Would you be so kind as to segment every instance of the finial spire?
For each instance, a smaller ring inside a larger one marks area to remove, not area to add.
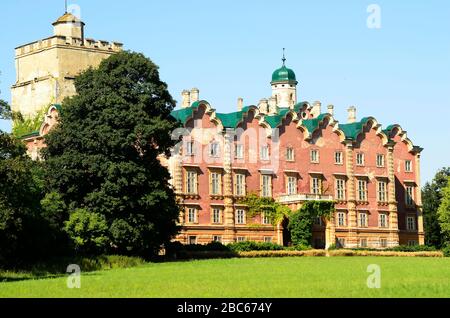
[[[68,5],[67,0],[65,0],[65,13],[68,13]]]
[[[285,48],[283,48],[283,56],[282,60],[283,62],[283,66],[285,66],[286,59],[285,56]]]

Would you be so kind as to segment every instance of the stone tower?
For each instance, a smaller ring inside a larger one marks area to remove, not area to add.
[[[285,63],[286,59],[283,55],[283,63],[282,67],[278,69],[273,73],[272,78],[271,87],[272,85],[272,98],[275,98],[277,107],[282,108],[293,108],[297,102],[297,87],[298,83],[294,71],[286,67]]]
[[[84,28],[85,24],[79,19],[70,13],[66,13],[53,23],[54,31],[53,36],[44,39],[20,46],[15,49],[16,81],[12,88],[12,108],[14,112],[19,112],[26,118],[32,118],[48,109],[51,104],[60,104],[64,98],[75,94],[74,79],[79,73],[90,67],[97,67],[103,59],[122,50],[122,44],[116,42],[98,41],[90,39],[85,39]]]

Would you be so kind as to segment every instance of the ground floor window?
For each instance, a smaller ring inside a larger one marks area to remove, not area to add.
[[[367,248],[368,246],[368,240],[365,238],[361,238],[359,241],[359,247],[362,248]]]
[[[213,242],[221,243],[222,241],[222,236],[213,236]]]
[[[236,240],[238,242],[245,242],[246,241],[246,237],[242,236],[238,236]]]
[[[417,246],[418,244],[418,242],[414,240],[410,240],[409,242],[408,240],[408,246]]]
[[[383,248],[387,248],[388,246],[388,240],[384,238],[381,238],[380,241],[380,247]]]
[[[264,237],[264,242],[267,243],[272,243],[272,237]]]
[[[336,243],[336,247],[341,248],[345,248],[345,239],[343,238],[337,238]]]
[[[189,236],[188,240],[188,244],[191,245],[196,245],[197,243],[197,237],[195,236]]]

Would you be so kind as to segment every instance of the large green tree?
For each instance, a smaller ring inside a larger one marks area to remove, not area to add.
[[[448,177],[446,186],[442,190],[442,194],[441,192],[442,198],[441,203],[437,212],[439,224],[441,228],[442,240],[442,246],[450,246],[450,177]]]
[[[169,185],[170,174],[160,163],[158,156],[169,153],[174,144],[171,138],[171,133],[178,125],[169,114],[176,104],[167,90],[167,85],[160,80],[158,68],[151,60],[139,53],[121,52],[103,61],[97,69],[89,69],[75,79],[77,95],[64,101],[59,125],[46,136],[47,147],[43,152],[47,174],[48,191],[58,194],[71,214],[82,209],[105,220],[108,227],[107,235],[114,252],[147,255],[158,250],[161,245],[169,241],[177,231],[176,221],[179,215],[179,208],[176,203],[173,191]],[[72,217],[70,223],[65,223],[66,228],[75,228],[74,222],[82,218]],[[73,237],[74,241],[80,241],[83,231]],[[97,241],[89,231],[89,240]]]
[[[426,243],[426,245],[439,248],[443,245],[442,235],[437,213],[439,207],[441,203],[443,191],[447,184],[447,179],[450,175],[450,167],[441,169],[437,172],[432,182],[426,184],[423,188],[422,193],[424,224]]]

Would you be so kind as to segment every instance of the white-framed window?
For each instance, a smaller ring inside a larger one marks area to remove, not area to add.
[[[376,161],[377,167],[385,167],[385,156],[382,154],[377,154],[377,158]]]
[[[346,194],[345,187],[346,187],[345,183],[346,183],[344,179],[340,178],[337,178],[336,181],[336,199],[342,201],[346,199]]]
[[[311,180],[311,193],[315,195],[320,195],[322,191],[321,186],[321,178],[317,177],[312,177]]]
[[[221,195],[221,180],[222,174],[217,172],[211,172],[211,195]]]
[[[405,202],[407,206],[413,206],[414,202],[414,191],[415,187],[411,186],[406,186],[405,193]]]
[[[314,220],[314,224],[319,226],[323,226],[323,221],[321,217],[316,217]]]
[[[245,183],[246,176],[243,174],[235,174],[235,195],[238,196],[245,196],[246,194],[246,181]]]
[[[245,242],[246,241],[246,237],[244,236],[238,236],[236,239],[237,242]]]
[[[378,202],[387,202],[387,185],[386,181],[378,181],[377,186],[377,198]]]
[[[188,244],[191,245],[197,245],[197,236],[189,236],[188,239]]]
[[[359,179],[358,182],[358,200],[362,202],[366,202],[367,200],[368,195],[367,190],[367,180],[361,179]]]
[[[264,237],[264,242],[267,243],[272,243],[273,239],[272,237]]]
[[[264,197],[272,197],[272,176],[270,175],[263,174],[261,177],[262,182],[261,187],[261,196]]]
[[[406,160],[405,163],[405,172],[412,172],[412,161],[410,160]]]
[[[356,165],[359,166],[364,166],[365,162],[365,158],[364,153],[357,153],[356,156]]]
[[[367,248],[368,246],[368,240],[365,238],[361,238],[359,241],[359,247],[362,248]]]
[[[386,213],[383,213],[379,214],[379,227],[382,228],[387,228],[388,226],[388,215]]]
[[[342,165],[343,163],[343,152],[339,151],[335,152],[335,164],[338,165]]]
[[[239,209],[237,210],[236,211],[236,224],[243,225],[241,224],[246,224],[246,215],[245,210]]]
[[[319,151],[317,150],[311,150],[310,155],[311,164],[312,163],[319,163],[320,160],[319,155]]]
[[[238,159],[244,159],[244,145],[242,144],[236,144],[235,147],[235,158]]]
[[[344,212],[338,212],[337,215],[337,226],[341,227],[345,227],[346,225],[346,218],[347,214]]]
[[[261,147],[260,152],[260,158],[262,161],[266,161],[270,160],[269,146],[267,145],[265,145]]]
[[[407,221],[406,223],[408,232],[409,231],[415,231],[416,229],[416,218],[413,216],[407,216]]]
[[[213,208],[212,211],[212,223],[215,224],[221,224],[222,222],[222,210],[218,208]]]
[[[186,173],[186,193],[189,194],[196,194],[198,193],[197,186],[197,181],[198,175],[196,171],[188,170]]]
[[[187,214],[188,219],[189,220],[187,220],[189,224],[194,224],[198,222],[198,212],[196,208],[192,207],[191,207],[189,208],[188,209],[188,216]]]
[[[358,215],[359,227],[362,228],[367,228],[368,226],[368,213],[366,212],[360,212]]]
[[[216,158],[220,156],[220,146],[219,142],[212,142],[210,145],[210,157],[212,157]]]
[[[380,247],[383,248],[387,248],[388,246],[388,240],[385,238],[380,238]]]
[[[270,225],[271,223],[270,224],[270,219],[267,215],[263,213],[261,216],[262,220],[262,224],[265,225]]]
[[[185,148],[186,154],[187,156],[191,156],[195,155],[195,146],[193,141],[188,141],[187,143],[186,141]]]
[[[287,176],[287,194],[289,195],[293,195],[297,194],[297,177],[291,176]]]
[[[295,152],[294,148],[290,147],[289,146],[286,150],[286,160],[289,161],[295,161]]]
[[[214,235],[213,238],[213,242],[221,243],[222,241],[222,236]]]

